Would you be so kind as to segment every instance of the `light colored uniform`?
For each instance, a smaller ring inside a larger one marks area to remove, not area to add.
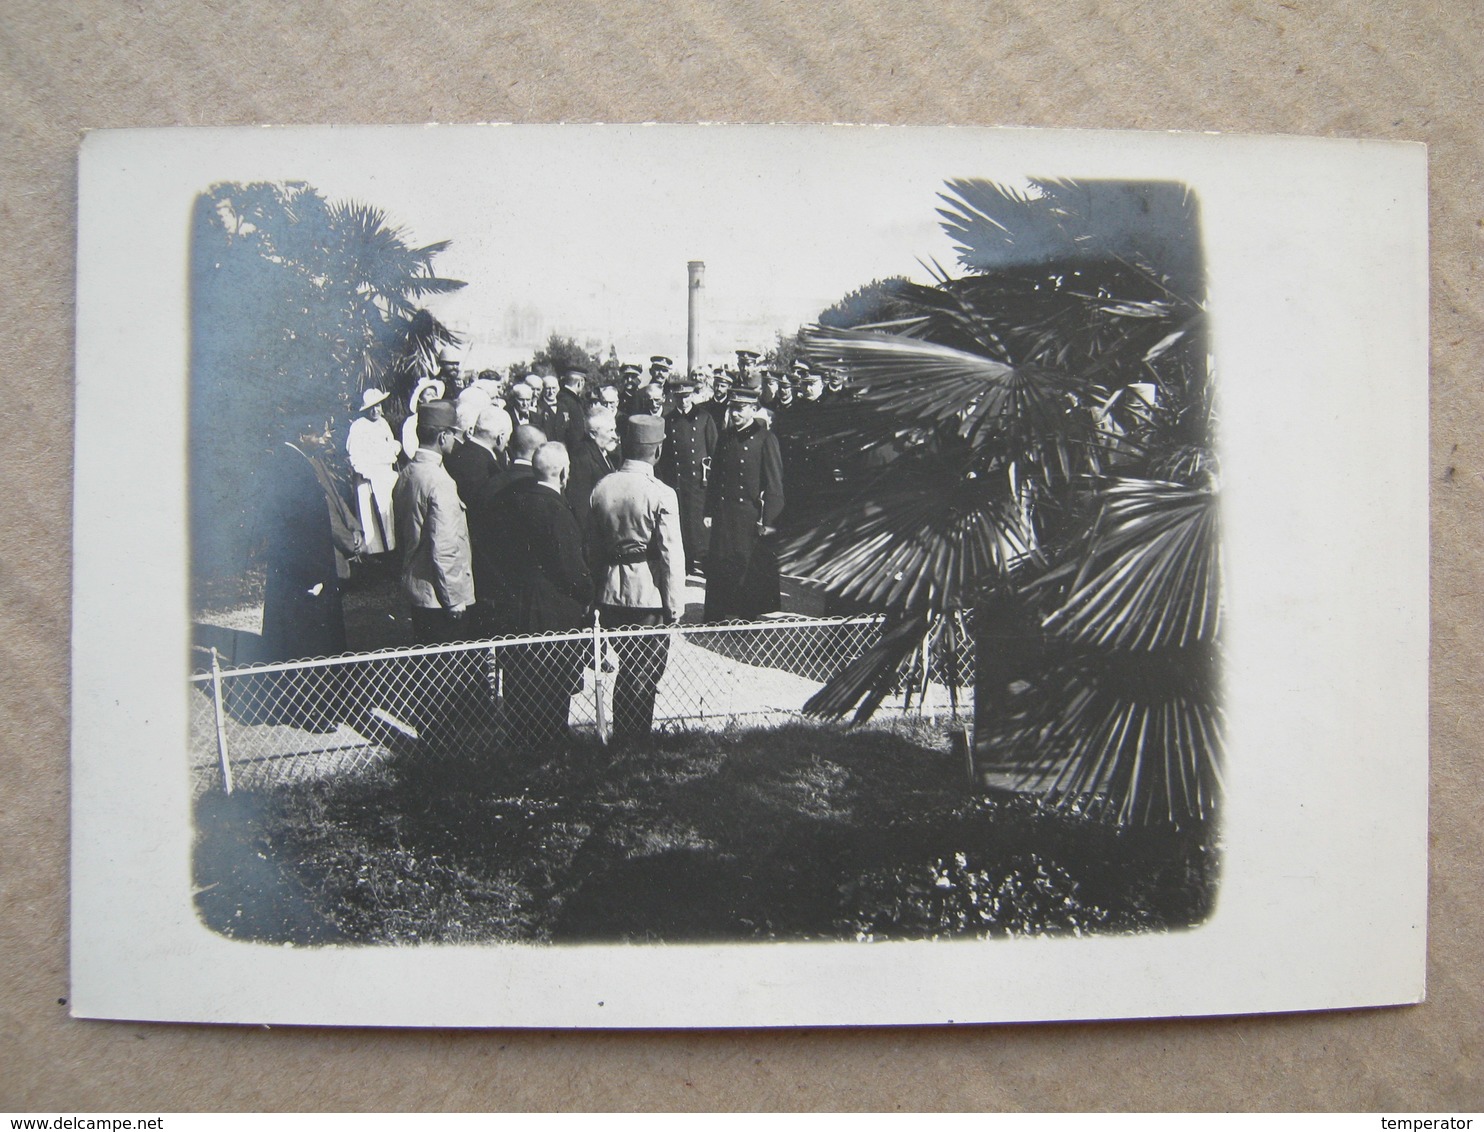
[[[397,539],[404,553],[403,585],[413,605],[421,609],[461,610],[475,601],[469,539],[464,508],[455,483],[442,466],[442,458],[436,451],[421,449],[403,470],[394,490],[394,508],[398,526]]]
[[[596,605],[663,611],[667,620],[675,620],[684,610],[685,566],[677,491],[655,477],[653,466],[641,460],[626,460],[617,471],[604,477],[592,491],[588,541],[597,587]]]

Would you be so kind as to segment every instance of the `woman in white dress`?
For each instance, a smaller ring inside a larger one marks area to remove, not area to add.
[[[383,405],[389,394],[373,387],[363,392],[361,412],[351,424],[346,441],[346,450],[349,462],[356,476],[358,510],[366,543],[365,554],[377,554],[395,549],[395,525],[392,510],[392,495],[397,479],[395,464],[400,447],[384,414]]]
[[[423,377],[416,385],[409,399],[408,406],[409,414],[403,424],[401,432],[402,449],[408,461],[412,460],[419,448],[416,432],[417,411],[419,405],[428,401],[443,399],[445,389],[444,382],[430,377]]]

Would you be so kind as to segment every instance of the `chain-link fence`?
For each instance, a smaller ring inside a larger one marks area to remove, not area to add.
[[[269,787],[299,780],[352,773],[404,751],[434,754],[535,747],[560,738],[569,727],[620,741],[650,731],[772,725],[801,717],[805,704],[825,683],[878,642],[884,629],[879,616],[823,619],[779,618],[755,622],[657,628],[604,628],[223,669],[214,650],[199,650],[203,668],[192,677],[191,754],[196,790]],[[972,719],[970,688],[974,666],[971,639],[959,625],[953,633],[934,633],[900,665],[892,693],[877,714],[886,717],[910,711]]]

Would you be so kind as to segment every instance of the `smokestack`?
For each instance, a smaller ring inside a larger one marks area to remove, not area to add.
[[[688,321],[686,374],[688,375],[700,364],[700,340],[705,266],[703,260],[688,261]]]

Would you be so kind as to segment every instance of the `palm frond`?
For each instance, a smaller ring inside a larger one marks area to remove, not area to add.
[[[1080,249],[1058,212],[1045,206],[1039,189],[1028,193],[1015,187],[980,179],[951,179],[939,197],[944,203],[938,210],[944,232],[955,241],[959,262],[969,271],[981,271],[1012,264],[1042,263],[1075,255]]]
[[[1002,446],[1008,458],[1041,466],[1066,465],[1065,448],[1091,436],[1084,419],[1074,410],[1082,384],[1058,371],[1032,367],[1015,367],[975,353],[903,336],[811,327],[803,332],[810,357],[835,360],[850,372],[861,408],[882,413],[897,422],[949,427],[972,444],[993,443]]]
[[[932,623],[929,613],[925,609],[906,616],[890,628],[865,652],[845,667],[806,702],[803,710],[807,714],[825,718],[841,719],[855,707],[856,713],[853,722],[859,724],[870,718],[892,687],[896,675],[909,655],[920,646]]]
[[[1015,729],[997,738],[995,745],[1024,767],[1019,782],[1060,805],[1071,806],[1122,825],[1168,823],[1184,826],[1210,817],[1223,791],[1224,718],[1215,684],[1216,656],[1213,650],[1169,650],[1157,655],[1075,652],[1047,674]]]
[[[1101,491],[1102,511],[1077,557],[1039,580],[1037,588],[1067,583],[1066,593],[1044,622],[1047,629],[1075,643],[1122,651],[1151,651],[1213,642],[1218,636],[1221,618],[1221,560],[1215,494],[1209,490],[1156,481],[1118,480]]]
[[[780,555],[785,568],[836,596],[894,610],[928,607],[940,609],[967,604],[985,579],[1004,575],[1014,563],[1035,552],[1034,534],[1005,476],[943,476],[936,460],[904,458],[886,467],[859,495],[802,533],[785,542]]]

